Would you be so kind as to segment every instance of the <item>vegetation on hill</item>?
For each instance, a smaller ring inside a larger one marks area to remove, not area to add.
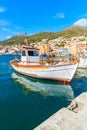
[[[25,36],[23,35],[16,35],[18,36],[13,36],[10,38],[6,40],[0,42],[0,44],[5,45],[10,45],[19,44],[17,43],[23,44],[24,42]]]
[[[58,33],[58,36],[60,36],[68,38],[74,37],[77,36],[75,37],[80,36],[87,36],[87,28],[85,27],[84,27],[75,26],[71,27],[62,31]]]
[[[43,39],[48,39],[49,40],[54,39],[60,37],[70,38],[76,36],[87,36],[87,28],[75,26],[71,27],[60,32],[43,32],[34,34],[30,36],[28,36],[28,39],[29,43],[36,42],[38,42],[42,40]],[[0,43],[4,45],[6,45],[19,44],[17,43],[23,44],[25,39],[25,35],[21,34],[21,35],[14,36],[9,39],[5,40],[6,41],[1,41]]]

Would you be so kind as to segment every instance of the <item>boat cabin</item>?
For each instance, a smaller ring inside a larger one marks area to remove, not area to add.
[[[41,61],[40,60],[40,56],[39,49],[34,48],[27,46],[23,46],[21,50],[21,61],[24,62],[30,63],[33,62],[33,63]]]

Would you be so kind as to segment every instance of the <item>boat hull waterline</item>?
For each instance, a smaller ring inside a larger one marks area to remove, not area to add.
[[[76,71],[78,64],[79,63],[74,64],[58,65],[54,66],[38,65],[29,65],[15,64],[15,60],[14,60],[10,62],[12,67],[14,68],[14,70],[21,74],[36,78],[45,79],[56,80],[64,82],[71,82],[72,79]]]

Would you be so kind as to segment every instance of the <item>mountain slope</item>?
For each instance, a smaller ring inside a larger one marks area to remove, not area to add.
[[[87,28],[84,27],[74,26],[72,27],[71,27],[62,31],[58,33],[58,36],[62,36],[68,38],[76,36],[87,36]]]
[[[87,28],[75,26],[68,28],[60,32],[42,32],[34,34],[35,35],[28,36],[28,39],[29,43],[36,42],[38,42],[42,40],[43,39],[49,39],[47,40],[54,39],[60,37],[70,38],[76,36],[87,36]],[[21,34],[21,35],[14,36],[7,40],[0,42],[1,44],[6,45],[19,44],[17,43],[23,44],[24,43],[25,35]]]

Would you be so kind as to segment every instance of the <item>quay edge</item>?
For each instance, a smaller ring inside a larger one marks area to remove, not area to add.
[[[86,92],[84,93],[83,93],[74,99],[71,104],[66,108],[65,107],[60,110],[54,114],[45,121],[35,128],[34,130],[87,130],[87,92]],[[73,102],[77,102],[78,106],[74,109],[73,110],[69,110],[70,105],[73,103]]]

